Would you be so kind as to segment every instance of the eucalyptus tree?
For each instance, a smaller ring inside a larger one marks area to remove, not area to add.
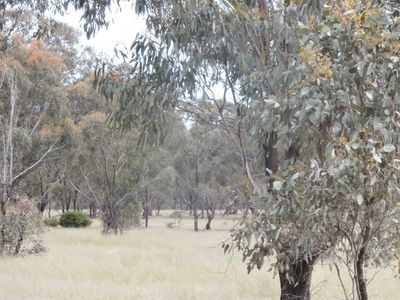
[[[185,144],[180,145],[180,154],[175,164],[175,168],[177,169],[179,175],[178,180],[178,187],[182,193],[182,197],[192,213],[194,222],[194,231],[199,231],[198,220],[200,216],[200,210],[204,210],[204,195],[205,191],[204,187],[213,167],[214,161],[208,159],[210,154],[210,147],[212,147],[209,142],[209,128],[200,124],[193,124],[191,128],[187,133]]]
[[[24,83],[25,87],[19,91],[19,110],[18,117],[19,123],[26,127],[31,127],[35,125],[43,144],[57,140],[62,142],[62,148],[53,157],[42,164],[27,177],[20,189],[31,198],[38,200],[37,206],[41,213],[54,197],[61,200],[63,210],[68,207],[70,202],[76,208],[78,197],[75,190],[68,183],[68,179],[74,158],[74,153],[73,149],[78,143],[76,132],[75,119],[79,119],[82,114],[88,111],[82,107],[99,108],[93,105],[97,102],[82,94],[89,94],[90,80],[79,80],[71,84],[76,77],[85,75],[88,71],[88,65],[78,51],[78,34],[76,30],[66,25],[44,17],[41,12],[36,11],[34,6],[30,7],[29,1],[17,4],[14,0],[7,3],[5,14],[8,16],[4,29],[8,47],[3,50],[2,55],[10,57],[10,52],[23,67],[26,78]],[[41,26],[42,33],[34,36],[32,31],[37,30]],[[31,103],[27,103],[24,97],[31,97]],[[27,53],[23,53],[19,49],[25,49]],[[26,91],[30,91],[28,95],[24,95]],[[40,148],[34,150],[40,153]],[[84,50],[85,54],[91,50]],[[73,110],[73,106],[80,107]],[[37,124],[29,124],[37,121]]]
[[[207,129],[207,137],[201,142],[206,147],[206,154],[200,165],[203,172],[202,180],[199,190],[202,201],[203,207],[206,212],[207,222],[205,227],[207,231],[211,229],[211,223],[215,216],[216,209],[226,209],[232,200],[230,195],[237,187],[239,183],[238,180],[244,173],[241,163],[241,155],[230,138],[226,134],[219,126],[202,125]]]
[[[239,248],[248,261],[248,269],[261,268],[265,257],[275,257],[281,286],[281,299],[309,299],[312,270],[316,262],[332,251],[342,250],[349,254],[349,262],[355,283],[354,296],[360,299],[368,299],[364,266],[368,262],[379,263],[392,257],[399,243],[398,178],[398,116],[399,96],[397,71],[399,62],[398,13],[397,2],[370,1],[265,1],[261,0],[235,1],[171,1],[137,0],[136,11],[145,16],[149,34],[137,35],[129,53],[123,55],[132,65],[130,72],[122,74],[116,79],[116,73],[104,68],[97,73],[98,86],[108,98],[118,101],[120,108],[113,116],[113,121],[124,127],[135,126],[148,134],[163,129],[158,126],[166,110],[184,107],[202,91],[217,108],[217,120],[234,139],[241,150],[246,175],[262,205],[233,232],[233,243],[225,245],[225,249]],[[254,177],[243,146],[245,132],[258,140],[264,156],[265,179]],[[228,101],[233,102],[237,113],[235,123],[228,120],[225,113]],[[222,86],[222,102],[213,95],[217,86]]]
[[[65,94],[60,81],[62,70],[62,59],[52,53],[40,42],[34,42],[28,45],[16,42],[14,47],[3,53],[1,73],[2,84],[1,89],[1,115],[3,143],[1,147],[3,154],[3,192],[11,196],[13,190],[26,176],[30,174],[53,153],[59,147],[63,145],[61,131],[49,129],[53,126],[58,127],[61,122],[57,119],[62,112],[62,103],[65,98]]]
[[[45,164],[50,164],[50,161],[55,160],[61,149],[65,147],[63,132],[60,119],[62,115],[65,92],[61,83],[63,69],[62,58],[51,52],[41,41],[34,41],[28,44],[24,40],[13,36],[13,42],[0,53],[0,116],[2,141],[0,147],[2,158],[0,165],[2,172],[1,183],[1,235],[2,243],[7,224],[3,223],[9,216],[7,206],[18,206],[19,198],[24,197],[29,193],[29,185],[36,171]],[[18,252],[27,232],[24,225],[20,229],[16,251]],[[21,216],[22,224],[28,221]]]
[[[117,131],[113,130],[106,125],[106,114],[102,112],[96,111],[84,116],[79,124],[82,134],[82,143],[80,149],[81,157],[81,168],[85,189],[79,188],[71,181],[70,182],[74,187],[82,196],[91,201],[95,201],[101,210],[101,217],[103,224],[103,232],[116,234],[126,229],[132,225],[137,225],[127,221],[133,221],[138,219],[140,210],[135,193],[137,190],[137,184],[140,179],[140,177],[135,166],[140,158],[140,152],[135,151],[137,142],[133,131],[128,134],[123,136]]]
[[[67,5],[64,1],[41,0],[40,1],[34,0],[0,0],[0,51],[6,50],[12,43],[12,36],[16,34],[22,35],[23,38],[30,39],[34,37],[39,37],[51,27],[52,18],[47,17],[46,13],[50,12],[54,13],[63,11]]]

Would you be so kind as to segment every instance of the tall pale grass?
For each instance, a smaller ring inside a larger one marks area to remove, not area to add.
[[[161,217],[152,217],[148,230],[138,229],[127,232],[121,236],[105,236],[100,233],[100,225],[95,222],[90,228],[78,229],[51,228],[43,235],[49,251],[43,255],[6,258],[0,259],[0,299],[153,299],[279,299],[279,283],[272,273],[267,272],[268,266],[260,271],[256,270],[248,274],[239,254],[233,255],[224,255],[220,243],[228,237],[233,223],[232,219],[219,218],[213,222],[214,228],[210,231],[192,232],[192,220],[184,219],[182,228],[167,229],[165,225],[168,219]],[[318,266],[313,276],[313,299],[343,299],[339,283],[334,272],[330,272],[329,268]],[[389,269],[380,272],[369,286],[371,299],[388,300],[400,299],[400,280],[393,278],[393,272]]]

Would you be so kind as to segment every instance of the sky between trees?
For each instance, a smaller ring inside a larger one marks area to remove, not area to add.
[[[136,15],[132,7],[132,3],[122,2],[119,9],[115,3],[108,13],[110,23],[108,28],[101,28],[97,34],[89,40],[88,40],[83,33],[79,41],[84,45],[92,46],[97,52],[104,53],[110,57],[114,57],[114,48],[117,47],[121,48],[125,47],[129,48],[137,33],[144,32],[145,30],[145,24],[144,19]],[[58,14],[55,18],[60,21],[65,23],[81,31],[82,31],[82,23],[80,20],[82,15],[82,11],[75,11],[72,7],[62,15]]]

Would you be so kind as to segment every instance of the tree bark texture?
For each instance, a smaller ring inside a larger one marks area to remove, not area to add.
[[[370,238],[371,232],[370,226],[366,226],[365,233],[364,231],[363,238],[363,243],[359,252],[357,256],[357,260],[356,264],[357,274],[356,276],[358,293],[360,300],[368,300],[368,294],[366,282],[366,278],[364,273],[364,269],[365,257],[368,245],[368,242]]]
[[[275,146],[278,138],[276,133],[274,132],[270,132],[265,135],[265,138],[263,144],[264,155],[265,169],[266,175],[271,175],[277,171],[278,169],[278,152]]]
[[[280,285],[281,293],[280,300],[310,300],[311,294],[310,290],[311,284],[311,280],[314,263],[309,261],[301,260],[292,264],[291,264],[288,271],[279,272]],[[292,277],[294,279],[290,281],[288,278]]]

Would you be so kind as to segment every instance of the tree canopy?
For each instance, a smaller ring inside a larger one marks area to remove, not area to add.
[[[125,62],[118,65],[104,63],[91,78],[84,67],[77,73],[67,71],[78,61],[74,48],[64,47],[62,41],[45,36],[47,29],[63,32],[62,39],[74,41],[73,31],[44,20],[43,11],[54,6],[45,0],[39,8],[35,1],[2,2],[0,13],[20,18],[16,13],[22,7],[28,7],[32,13],[25,23],[0,21],[1,43],[1,108],[4,136],[10,136],[3,143],[3,186],[2,211],[12,199],[10,189],[15,168],[32,172],[47,166],[39,153],[50,154],[57,145],[81,150],[81,156],[69,151],[70,164],[55,159],[59,172],[47,173],[55,184],[54,194],[62,195],[63,205],[79,195],[101,207],[106,221],[105,231],[116,230],[117,205],[142,198],[144,209],[160,194],[148,192],[147,185],[157,180],[166,193],[190,205],[196,222],[198,204],[202,202],[212,209],[211,200],[227,186],[232,187],[244,198],[247,208],[241,224],[232,231],[232,239],[223,245],[225,251],[241,250],[249,270],[262,267],[266,257],[274,260],[273,266],[279,275],[283,299],[310,299],[310,282],[314,264],[328,257],[344,262],[354,283],[354,290],[344,292],[347,298],[368,299],[366,265],[381,266],[396,257],[400,244],[399,177],[399,119],[400,9],[398,1],[358,0],[335,1],[327,0],[274,1],[258,0],[186,0],[137,0],[134,4],[136,13],[146,18],[147,31],[135,38],[129,50],[118,52]],[[107,23],[106,12],[115,1],[80,0],[63,2],[83,11],[84,29],[89,37]],[[140,141],[143,147],[158,145],[163,140],[167,146],[161,150],[147,153],[132,147],[134,141]],[[31,36],[42,37],[42,41],[24,40],[12,34],[19,23]],[[172,135],[182,146],[179,152],[163,133],[176,129]],[[13,147],[17,142],[28,146],[28,153],[21,151],[14,156]],[[17,101],[27,101],[17,119],[14,114]],[[125,130],[125,137],[105,126],[104,122]],[[40,172],[32,180],[46,181]],[[78,186],[76,178],[84,179],[86,186]],[[176,115],[190,120],[182,125]],[[238,175],[238,160],[241,164],[243,177]],[[174,183],[172,177],[179,192],[168,190]],[[88,84],[94,81],[97,92]],[[34,35],[29,24],[35,24]],[[130,166],[138,173],[129,173]]]
[[[364,265],[367,261],[378,264],[394,255],[399,243],[398,178],[398,109],[399,105],[398,74],[399,18],[398,3],[393,1],[236,1],[160,1],[143,0],[135,2],[136,12],[145,15],[148,33],[137,36],[129,52],[123,54],[130,66],[116,77],[114,71],[105,67],[97,72],[97,81],[102,93],[120,105],[111,120],[123,127],[136,126],[142,131],[158,131],[165,111],[183,107],[201,94],[217,107],[215,121],[232,134],[242,149],[244,132],[252,136],[263,150],[266,177],[253,178],[251,167],[245,157],[243,161],[247,176],[254,189],[253,198],[261,198],[263,205],[233,233],[233,242],[228,248],[239,248],[248,260],[249,268],[262,267],[265,255],[277,257],[276,267],[280,274],[283,300],[293,293],[307,297],[307,282],[311,277],[312,266],[327,253],[344,251],[354,263],[353,271],[358,299],[366,299]],[[225,117],[229,101],[236,109],[235,122],[229,123]],[[217,85],[224,96],[214,96]],[[296,268],[304,269],[298,275]]]

